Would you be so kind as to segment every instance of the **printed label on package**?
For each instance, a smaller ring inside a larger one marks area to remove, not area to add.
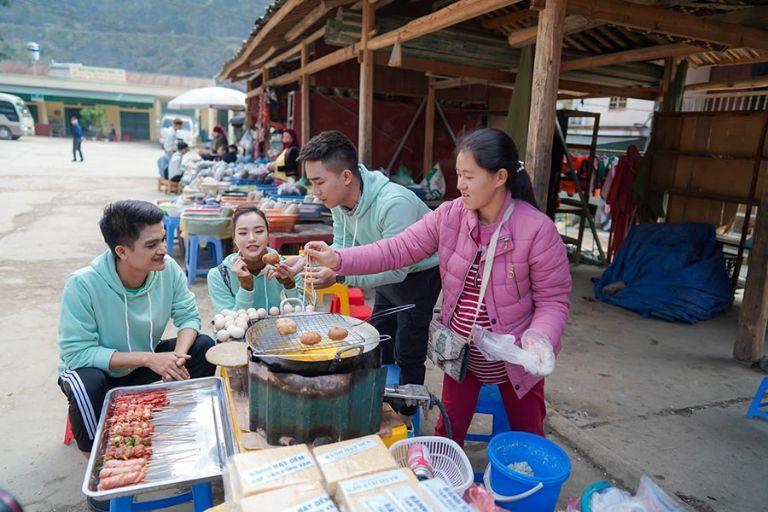
[[[387,490],[386,492],[395,500],[399,508],[403,512],[433,512],[433,509],[411,488],[407,486],[399,486]]]
[[[379,493],[362,499],[358,504],[360,508],[366,512],[400,512],[400,511],[396,504],[384,493]]]
[[[420,482],[420,486],[441,506],[447,511],[451,512],[455,511],[462,512],[473,512],[467,503],[464,502],[459,495],[440,478],[435,478]]]
[[[309,455],[304,453],[292,456],[255,468],[245,471],[243,475],[244,480],[248,486],[258,486],[265,482],[284,477],[284,476],[307,469],[315,464]]]
[[[328,452],[320,455],[315,455],[319,464],[326,464],[344,458],[353,456],[377,446],[377,443],[371,439],[365,439],[360,441]]]
[[[338,510],[334,503],[328,495],[324,495],[313,499],[312,499],[293,508],[291,508],[289,512],[338,512]]]
[[[401,470],[391,470],[386,472],[380,473],[343,482],[338,485],[348,494],[355,494],[378,488],[384,486],[406,481],[407,479],[406,474]]]

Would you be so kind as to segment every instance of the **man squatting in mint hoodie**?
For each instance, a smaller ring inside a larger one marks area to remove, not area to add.
[[[194,295],[188,290],[185,274],[176,262],[167,254],[162,210],[147,201],[124,200],[107,205],[100,223],[101,232],[109,249],[94,259],[89,266],[76,271],[68,278],[63,293],[58,342],[61,356],[59,385],[69,401],[69,417],[78,448],[85,453],[90,452],[106,392],[115,387],[147,384],[158,381],[183,380],[213,375],[216,368],[205,360],[205,352],[215,343],[210,337],[199,334],[201,323]],[[170,317],[178,330],[178,338],[160,341]]]
[[[305,175],[312,184],[314,194],[333,212],[333,248],[348,248],[372,243],[398,235],[431,211],[412,191],[391,181],[379,171],[371,172],[358,162],[357,150],[350,140],[338,131],[326,131],[312,138],[300,151],[299,160],[305,163]],[[337,282],[360,288],[376,288],[373,314],[392,307],[414,304],[415,308],[375,320],[370,323],[381,333],[391,336],[391,340],[382,344],[384,365],[396,362],[400,369],[400,384],[424,384],[429,324],[441,287],[437,256],[433,255],[408,267],[366,276],[338,276],[329,269],[318,267],[307,274],[317,288],[325,288]],[[393,403],[398,412],[411,417],[417,409]]]

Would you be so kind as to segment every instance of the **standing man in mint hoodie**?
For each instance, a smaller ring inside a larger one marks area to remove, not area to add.
[[[326,131],[314,137],[302,148],[298,159],[305,163],[305,176],[312,183],[314,193],[332,212],[334,238],[332,248],[347,248],[371,243],[398,235],[424,216],[430,210],[413,192],[398,184],[392,182],[380,172],[371,172],[358,162],[357,150],[350,140],[338,131]],[[400,369],[400,384],[424,384],[429,323],[441,288],[437,256],[434,255],[409,267],[371,275],[357,276],[341,276],[326,268],[315,268],[305,275],[317,288],[324,288],[339,282],[362,288],[376,288],[374,313],[397,306],[414,304],[415,308],[376,320],[371,323],[383,334],[391,336],[391,340],[383,344],[384,364],[396,362]],[[402,415],[411,416],[416,412],[416,408],[394,404]]]
[[[167,254],[162,210],[149,202],[126,200],[106,205],[100,224],[102,235],[109,249],[94,259],[89,266],[75,271],[67,281],[63,293],[58,342],[61,356],[59,385],[69,401],[69,417],[78,448],[88,455],[91,450],[104,399],[108,390],[115,387],[147,384],[158,381],[183,380],[213,375],[216,368],[205,360],[205,352],[215,343],[210,337],[199,334],[201,323],[194,296],[187,287],[185,274],[176,262]],[[161,337],[170,318],[178,330],[177,338],[161,341]]]

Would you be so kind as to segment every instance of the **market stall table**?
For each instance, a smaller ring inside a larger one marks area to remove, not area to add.
[[[325,224],[312,223],[314,224],[297,224],[292,232],[270,232],[269,237],[269,246],[280,253],[283,246],[287,244],[297,244],[302,246],[308,242],[313,241],[323,241],[329,244],[333,241],[333,227]]]

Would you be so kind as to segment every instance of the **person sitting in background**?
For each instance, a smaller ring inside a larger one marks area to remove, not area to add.
[[[293,129],[285,129],[282,134],[283,151],[279,154],[274,163],[270,164],[270,168],[274,171],[275,178],[282,181],[287,181],[289,177],[297,178],[300,175],[298,158],[300,150],[296,134]]]
[[[238,147],[235,145],[230,145],[225,148],[225,152],[221,155],[221,160],[227,163],[237,163],[239,154],[238,151]]]
[[[278,267],[268,268],[261,258],[268,253],[277,253],[268,247],[269,227],[265,214],[255,206],[244,206],[236,209],[233,218],[233,240],[236,252],[226,257],[218,267],[211,268],[207,275],[208,292],[217,313],[224,309],[234,309],[263,308],[267,310],[274,306],[280,306],[282,289],[296,289],[296,283],[290,272]]]
[[[213,129],[213,140],[211,148],[213,154],[218,154],[220,148],[222,147],[226,148],[229,144],[226,135],[222,126],[216,125]]]
[[[176,182],[180,181],[183,175],[183,157],[189,150],[188,144],[182,141],[177,143],[177,150],[173,155],[170,160],[168,167],[166,178],[172,182]]]
[[[92,261],[90,265],[72,273],[65,284],[62,298],[58,340],[60,355],[58,383],[69,402],[69,419],[78,448],[88,457],[92,447],[106,392],[115,387],[149,384],[160,380],[171,381],[212,376],[216,367],[205,360],[205,352],[215,344],[210,337],[200,334],[201,322],[194,295],[188,288],[185,273],[167,253],[162,209],[146,201],[124,200],[107,204],[99,225],[108,249]],[[170,319],[178,331],[175,339],[160,340]],[[92,503],[88,503],[97,510],[104,502]]]

